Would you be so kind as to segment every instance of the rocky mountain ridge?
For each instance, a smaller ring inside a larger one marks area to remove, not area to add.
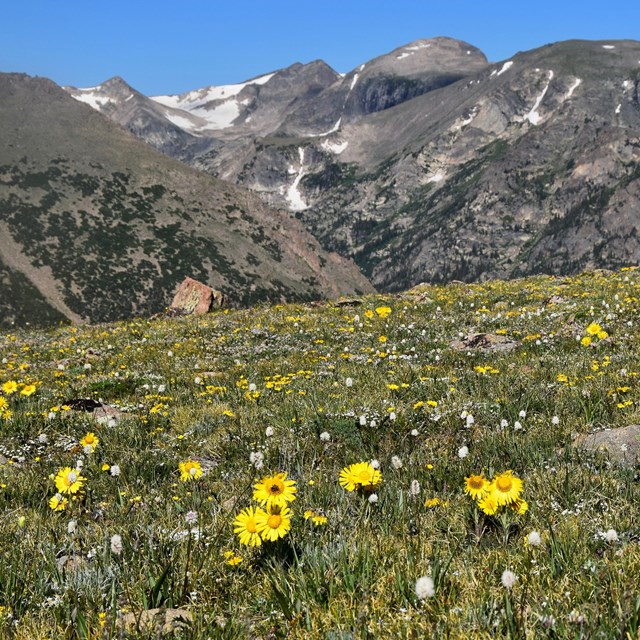
[[[215,132],[185,159],[197,168],[248,187],[268,203],[289,208],[326,247],[354,258],[374,284],[384,290],[398,290],[423,281],[469,280],[544,272],[567,273],[587,268],[614,267],[638,262],[640,119],[638,88],[640,77],[640,43],[633,41],[567,41],[516,54],[509,60],[489,64],[481,52],[467,44],[445,38],[413,42],[333,80],[330,76],[310,101],[300,97],[285,107],[263,128],[247,129],[247,113]],[[260,95],[278,75],[277,71],[254,90]],[[260,108],[270,110],[267,99]]]
[[[372,287],[352,262],[322,249],[297,220],[264,204],[256,195],[198,171],[155,150],[67,94],[50,80],[17,74],[0,74],[0,119],[3,129],[3,144],[0,150],[0,325],[75,320],[106,321],[164,310],[176,285],[190,275],[223,291],[232,304],[250,304],[262,301],[307,300],[372,291]],[[128,91],[122,82],[113,82],[111,91]],[[128,101],[141,100],[133,91]]]

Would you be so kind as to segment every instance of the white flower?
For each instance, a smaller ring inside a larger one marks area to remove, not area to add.
[[[88,444],[83,447],[83,452],[85,455],[89,455],[93,453],[93,449],[91,445],[89,444]]]
[[[273,427],[269,426],[268,426],[265,431],[265,435],[268,437],[269,437],[273,436],[274,432],[274,431]]]
[[[194,379],[194,382],[196,385],[200,385],[202,383],[202,379],[198,376],[197,375]]]
[[[389,413],[389,418],[391,421],[395,421],[397,417],[396,413],[392,411],[392,412]]]
[[[558,425],[560,420],[558,416],[553,416],[551,421],[553,425]]]
[[[346,377],[345,383],[347,387],[352,387],[353,385],[353,379],[349,377],[347,379]]]
[[[167,350],[167,355],[168,357],[172,357],[173,355],[173,351],[169,350],[168,352]]]
[[[369,426],[373,428],[377,426],[377,421],[374,419],[372,419]]]
[[[526,416],[527,415],[525,410],[521,410],[519,413],[519,417],[524,419]]]
[[[110,548],[112,553],[119,556],[123,549],[121,536],[115,533],[110,540]]]
[[[359,418],[359,422],[360,426],[366,426],[367,422],[367,419],[365,415],[361,415]]]
[[[319,436],[321,441],[325,442],[329,442],[331,438],[330,434],[326,431],[324,431]]]
[[[376,459],[374,459],[370,461],[370,465],[375,469],[379,469],[380,467],[380,462]]]
[[[250,383],[248,389],[251,392],[255,392],[257,389],[257,387],[255,383]]]
[[[189,525],[193,525],[197,523],[198,519],[198,513],[195,511],[188,511],[185,515],[185,520]]]
[[[522,425],[519,421],[515,421],[514,426],[514,430],[522,430]]]
[[[511,589],[515,584],[517,577],[513,572],[506,568],[501,575],[501,582],[503,586],[507,589]]]
[[[38,437],[38,442],[41,444],[48,444],[49,440],[48,436],[44,433],[41,433]]]
[[[77,526],[77,522],[74,518],[68,522],[67,529],[68,534],[72,535],[76,532]]]
[[[467,418],[467,414],[466,410],[463,410],[461,414],[460,413],[460,418],[464,420],[465,419]]]
[[[368,498],[368,502],[371,504],[376,504],[378,501],[378,496],[376,493],[372,493]]]
[[[158,386],[157,391],[160,393],[164,393],[166,389],[166,386],[163,384],[162,384]]]
[[[461,460],[467,457],[469,453],[469,449],[466,445],[461,447],[460,447],[458,451],[458,456]]]
[[[116,477],[120,475],[121,471],[119,466],[115,464],[111,466],[109,471],[111,476]]]
[[[420,484],[418,480],[414,479],[411,483],[410,488],[410,492],[412,496],[416,496],[420,494],[421,489]]]
[[[500,423],[500,427],[503,429],[507,428],[509,424],[507,420],[506,419],[502,419]]]
[[[394,468],[394,469],[398,470],[399,469],[403,466],[402,460],[397,456],[393,456],[391,459],[391,463]]]
[[[262,469],[264,465],[264,454],[259,451],[250,453],[250,461],[254,466],[256,470]]]
[[[417,429],[412,429],[411,434],[411,435],[415,437],[419,435],[419,431]]]
[[[85,363],[84,365],[84,369],[87,370],[91,370],[92,366],[90,363]]]
[[[607,530],[603,535],[604,540],[606,540],[606,542],[613,543],[618,542],[619,539],[616,530],[611,528],[612,529]]]
[[[529,533],[527,537],[528,544],[531,546],[540,546],[541,544],[541,538],[540,533],[534,530]]]
[[[433,579],[429,576],[423,576],[418,578],[415,585],[415,592],[418,599],[422,601],[435,595],[435,588]]]

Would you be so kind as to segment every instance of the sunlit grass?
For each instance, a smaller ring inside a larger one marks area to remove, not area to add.
[[[612,465],[605,455],[587,453],[571,444],[578,434],[640,422],[638,272],[626,270],[559,279],[540,277],[517,281],[421,288],[402,295],[363,297],[361,306],[288,305],[219,312],[201,318],[142,320],[106,325],[0,335],[0,523],[0,624],[4,638],[81,638],[158,637],[140,621],[145,609],[178,608],[190,612],[191,620],[167,635],[179,638],[387,638],[399,637],[636,638],[639,630],[640,498],[636,469]],[[451,344],[477,333],[491,333],[516,343],[512,350],[457,349]],[[500,483],[500,504],[487,505],[481,478]],[[109,406],[91,413],[77,401],[90,399]],[[123,618],[134,613],[139,627],[126,632]]]

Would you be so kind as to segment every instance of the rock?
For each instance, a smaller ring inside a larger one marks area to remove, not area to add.
[[[358,306],[362,305],[362,300],[358,298],[344,298],[338,300],[334,302],[334,307],[347,307],[352,306],[350,307]]]
[[[97,423],[109,426],[115,426],[121,420],[124,415],[120,410],[107,404],[92,399],[82,398],[67,400],[62,404],[70,406],[72,411],[79,412],[85,412],[90,413]]]
[[[638,462],[638,456],[640,452],[640,425],[630,425],[630,426],[602,431],[591,434],[580,434],[574,441],[574,446],[586,451],[607,453],[611,461],[626,466],[635,466]]]
[[[478,334],[472,334],[460,340],[453,340],[449,345],[454,349],[458,351],[476,350],[485,351],[491,351],[506,352],[510,351],[516,347],[517,343],[501,335],[493,334],[480,333]]]
[[[187,276],[177,289],[169,310],[169,315],[187,315],[191,314],[200,315],[208,313],[214,306],[221,307],[224,302],[224,297],[221,292],[213,289],[204,284]]]
[[[120,625],[126,632],[155,633],[154,637],[160,637],[164,634],[168,634],[180,629],[187,627],[193,623],[193,617],[190,611],[183,609],[171,609],[173,608],[161,609],[155,609],[144,610],[137,613],[126,613],[120,620]]]

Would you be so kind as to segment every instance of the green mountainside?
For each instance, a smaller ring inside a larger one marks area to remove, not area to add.
[[[170,301],[175,286],[189,275],[222,290],[232,304],[248,304],[267,300],[312,299],[373,290],[354,264],[324,251],[296,220],[263,204],[256,196],[196,171],[153,150],[88,107],[77,102],[49,80],[4,73],[0,77],[0,121],[3,127],[3,144],[0,150],[0,295],[3,323],[48,322],[64,316],[74,320],[104,321],[162,310]]]

